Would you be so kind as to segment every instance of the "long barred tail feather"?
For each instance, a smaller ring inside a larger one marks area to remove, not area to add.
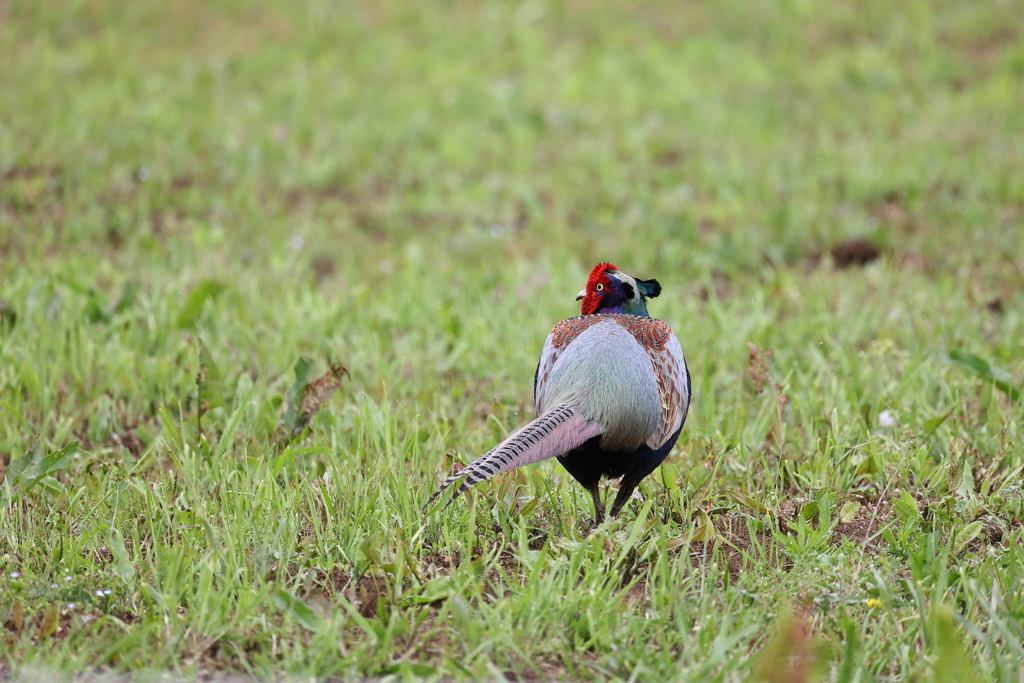
[[[583,444],[588,440],[602,433],[602,427],[576,416],[574,407],[570,405],[560,405],[546,412],[513,434],[501,443],[446,480],[427,502],[425,509],[443,492],[457,481],[462,480],[461,484],[453,493],[445,508],[471,486],[504,471],[564,454]]]
[[[497,448],[496,446],[468,466],[464,467],[460,470],[448,477],[434,494],[428,500],[424,507],[424,511],[450,486],[470,473],[469,469],[472,465],[481,460],[489,457]],[[462,490],[458,488],[445,507],[453,501]]]

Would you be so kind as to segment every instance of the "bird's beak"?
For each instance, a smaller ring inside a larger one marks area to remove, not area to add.
[[[576,298],[577,302],[583,299],[586,295],[586,289],[582,289],[578,294]]]

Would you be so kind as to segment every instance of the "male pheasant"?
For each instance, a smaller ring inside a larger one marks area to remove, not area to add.
[[[538,417],[444,482],[431,501],[456,481],[462,480],[451,500],[477,483],[509,469],[555,457],[592,495],[598,525],[605,519],[598,484],[602,475],[622,480],[609,514],[617,516],[641,480],[661,464],[677,440],[688,411],[691,392],[690,375],[677,338],[667,323],[649,316],[645,300],[660,295],[661,285],[655,280],[637,280],[606,262],[593,268],[585,289],[578,294],[582,315],[558,322],[546,339],[535,376],[534,395]]]

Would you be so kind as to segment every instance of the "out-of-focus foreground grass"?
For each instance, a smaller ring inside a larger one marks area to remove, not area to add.
[[[232,670],[252,674],[682,680],[904,680],[1018,680],[1024,670],[1024,574],[1022,473],[1024,353],[1024,6],[1019,2],[448,2],[43,2],[8,0],[0,5],[0,446],[5,473],[0,498],[0,668]],[[588,268],[602,260],[665,285],[650,309],[677,329],[693,373],[695,401],[677,448],[622,518],[592,531],[588,498],[554,462],[503,475],[426,519],[419,508],[455,462],[467,462],[530,417],[533,365],[550,326],[571,314]],[[305,356],[313,377],[340,361],[351,374],[304,430],[288,407]]]

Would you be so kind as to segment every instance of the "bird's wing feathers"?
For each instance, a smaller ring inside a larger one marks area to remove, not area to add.
[[[678,340],[668,323],[654,318],[628,315],[615,316],[616,321],[634,335],[635,340],[648,352],[658,383],[661,408],[661,418],[657,427],[646,443],[651,449],[658,450],[670,436],[680,429],[687,415],[690,398],[690,384],[686,363]]]
[[[538,413],[541,412],[540,398],[544,388],[557,361],[567,346],[585,331],[595,324],[612,316],[608,314],[596,314],[587,316],[579,316],[563,320],[556,324],[546,339],[540,358],[535,376],[535,401]]]
[[[690,399],[690,386],[688,370],[678,340],[672,333],[660,351],[649,352],[658,382],[662,413],[658,427],[648,440],[647,445],[654,450],[660,449],[667,439],[680,429],[687,415]]]
[[[493,449],[475,460],[461,471],[448,478],[431,498],[428,505],[447,488],[460,479],[464,479],[452,496],[452,500],[470,487],[503,471],[562,455],[576,448],[592,438],[601,434],[601,426],[588,422],[575,414],[572,406],[560,405],[545,413],[513,434]]]
[[[670,436],[679,430],[686,418],[690,400],[690,386],[688,370],[678,339],[667,322],[650,317],[620,314],[596,314],[566,319],[558,323],[549,335],[545,343],[535,377],[535,400],[539,411],[545,386],[556,364],[568,345],[593,325],[609,319],[613,320],[631,333],[650,358],[658,383],[661,416],[657,427],[645,443],[655,451],[662,446]]]

